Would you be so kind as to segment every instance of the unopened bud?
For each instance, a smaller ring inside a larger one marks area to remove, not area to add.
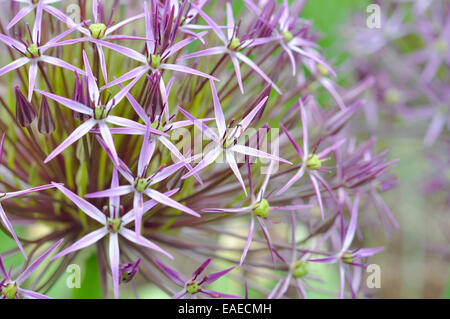
[[[34,120],[37,116],[35,111],[31,104],[30,103],[22,93],[18,85],[15,87],[16,99],[16,119],[19,124],[24,127],[28,127]]]
[[[45,135],[49,135],[54,132],[55,128],[55,123],[52,116],[47,99],[47,98],[43,95],[38,118],[38,129],[40,133]]]

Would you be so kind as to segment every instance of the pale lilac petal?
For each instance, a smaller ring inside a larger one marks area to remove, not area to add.
[[[332,82],[327,78],[321,77],[319,80],[322,85],[330,94],[342,110],[347,108],[346,107],[345,104],[342,98],[336,90]]]
[[[203,159],[199,162],[195,168],[183,176],[182,175],[182,179],[184,179],[197,173],[201,170],[205,168],[215,161],[220,155],[223,151],[223,150],[220,146],[216,146],[216,147],[205,155],[204,155]]]
[[[316,194],[316,196],[320,210],[321,214],[322,220],[324,220],[324,210],[322,201],[321,192],[317,181],[315,177],[311,174],[309,176],[311,181],[313,185],[314,190]]]
[[[23,58],[16,59],[16,60],[1,68],[0,69],[0,76],[1,76],[22,66],[26,64],[30,61],[30,59],[25,57],[21,57]]]
[[[90,101],[96,104],[98,103],[100,94],[98,88],[97,82],[96,79],[93,74],[90,66],[88,58],[85,51],[83,49],[83,59],[85,67],[87,78]]]
[[[39,257],[25,270],[17,277],[16,282],[19,287],[34,271],[35,271],[50,254],[60,245],[63,240],[63,238],[55,243],[44,253]]]
[[[219,135],[219,136],[223,136],[225,134],[226,128],[226,124],[224,116],[217,92],[213,80],[210,80],[210,83],[212,94],[214,106],[214,110],[216,122],[218,127]]]
[[[93,205],[80,197],[68,189],[61,185],[56,183],[51,183],[57,188],[69,199],[80,209],[87,215],[100,223],[104,225],[106,222],[106,216],[98,209]]]
[[[37,74],[38,66],[37,62],[34,61],[30,63],[29,68],[29,78],[28,97],[28,101],[31,102],[32,96],[34,90],[36,79]]]
[[[29,290],[21,288],[18,288],[18,294],[26,299],[52,299],[52,298],[42,294]]]
[[[41,1],[39,1],[36,8],[35,21],[32,32],[32,39],[33,43],[40,43],[41,33],[42,33],[41,28],[42,17],[43,9],[43,2]]]
[[[241,73],[240,68],[239,61],[234,55],[230,55],[231,60],[235,71],[236,77],[241,93],[244,94],[244,90],[243,86]]]
[[[134,213],[134,209],[133,209],[128,212],[122,217],[122,225],[125,226],[134,221],[135,216]],[[143,208],[144,214],[149,211],[154,207],[160,203],[154,200],[149,200],[144,203]],[[165,195],[170,197],[179,191],[179,188],[175,188],[177,189],[174,189],[164,193]]]
[[[212,298],[222,298],[229,299],[233,298],[239,299],[243,297],[241,296],[233,295],[229,294],[225,294],[220,292],[209,290],[202,288],[198,290],[200,291],[199,292],[203,293],[208,296]]]
[[[15,233],[13,228],[1,204],[0,205],[0,219],[5,226],[13,237],[19,249],[22,253],[27,260],[27,256],[22,245],[21,244],[16,234]]]
[[[110,151],[114,161],[118,162],[118,157],[112,136],[107,125],[104,121],[99,121],[98,124],[99,129],[104,142],[108,147]]]
[[[137,192],[134,192],[133,203],[133,208],[135,219],[134,217],[135,223],[135,230],[136,236],[140,237],[141,233],[142,223],[142,217],[144,212],[143,209],[143,194],[140,192],[135,191]]]
[[[225,36],[222,32],[219,27],[214,21],[214,20],[209,17],[202,9],[193,3],[191,3],[191,5],[206,22],[213,30],[222,42],[225,44],[227,43],[227,40]]]
[[[173,298],[171,299],[180,299],[186,295],[187,294],[187,290],[185,289],[184,289],[180,291],[171,297]]]
[[[179,273],[175,270],[167,266],[157,259],[153,259],[153,260],[158,267],[174,282],[178,285],[182,287],[184,287],[184,286],[187,281],[182,274]]]
[[[240,126],[242,127],[242,130],[246,130],[254,118],[260,110],[265,104],[268,99],[268,96],[267,96],[261,100],[244,119],[240,122]]]
[[[282,93],[280,89],[278,87],[262,70],[251,60],[246,56],[239,52],[235,53],[237,57],[251,68],[258,74],[267,82],[271,85],[272,85],[275,90],[281,95]]]
[[[138,165],[138,175],[141,176],[143,175],[144,171],[148,166],[153,155],[156,146],[156,142],[155,139],[152,139],[150,133],[150,123],[148,123],[147,126],[146,132],[143,140],[142,145],[139,156]]]
[[[51,258],[51,261],[55,260],[61,257],[82,249],[92,245],[97,242],[104,237],[109,233],[105,226],[101,228],[96,230],[86,235],[77,241],[69,247],[66,249],[60,252]]]
[[[192,215],[196,217],[201,217],[200,215],[191,209],[181,204],[167,196],[153,189],[146,189],[145,194],[156,201],[157,201],[166,206],[169,206],[176,209],[184,212],[188,214]]]
[[[186,66],[175,64],[169,64],[165,63],[160,66],[161,69],[164,69],[176,71],[184,73],[191,74],[203,77],[217,81],[219,81],[220,80],[215,77],[210,75],[192,68]]]
[[[273,299],[282,282],[283,282],[283,279],[280,279],[275,286],[268,296],[267,299]]]
[[[243,180],[237,164],[233,154],[233,152],[227,151],[225,151],[226,160],[239,182],[243,190],[244,190],[245,196],[247,196],[247,192],[245,184]]]
[[[116,233],[110,233],[109,240],[109,254],[111,270],[112,275],[113,283],[114,298],[117,299],[119,298],[119,253],[120,255],[119,247],[118,234]]]
[[[109,201],[110,217],[113,218],[118,218],[118,216],[120,205],[120,196],[110,196]],[[111,188],[114,188],[119,187],[119,179],[118,170],[115,166],[113,169],[111,181]],[[115,212],[115,214],[112,213]]]
[[[118,196],[118,197],[126,195],[132,192],[133,192],[133,186],[131,185],[123,185],[117,187],[104,190],[92,193],[87,194],[83,197],[90,198],[103,198],[107,197]]]
[[[35,91],[67,107],[76,112],[92,116],[93,112],[90,108],[82,104],[71,99],[65,98],[48,92],[36,89]]]
[[[254,226],[255,222],[253,215],[252,214],[249,230],[249,232],[243,252],[241,257],[239,266],[242,266],[250,246],[250,243],[251,245],[254,230]]]
[[[193,52],[195,53],[188,54],[180,57],[180,58],[177,59],[181,61],[188,59],[200,57],[207,56],[222,54],[226,53],[227,52],[226,48],[222,47],[212,47],[214,48],[209,48],[204,50]]]
[[[76,72],[82,75],[86,74],[84,73],[86,72],[82,70],[58,58],[44,55],[41,55],[40,60],[41,61],[54,65],[59,67],[64,68],[71,71]]]
[[[127,25],[144,17],[144,14],[142,13],[126,19],[110,27],[106,30],[105,35],[108,35],[118,30]]]
[[[198,39],[202,40],[202,37],[207,34],[207,31],[196,34],[195,35],[195,36],[180,41],[176,43],[167,50],[169,50],[169,54],[168,52],[167,57],[169,57],[194,41]]]
[[[135,60],[136,60],[144,64],[147,64],[147,60],[145,56],[142,54],[134,50],[120,45],[105,41],[95,39],[91,40],[91,41],[95,43],[108,48]]]
[[[217,208],[208,208],[202,209],[202,212],[220,213],[221,212],[230,212],[234,213],[247,212],[251,211],[251,208],[249,207],[241,207],[239,208],[223,208],[225,209]]]
[[[277,193],[277,195],[281,195],[283,193],[288,189],[297,181],[304,175],[306,166],[305,164],[303,165],[302,165],[300,169]]]
[[[5,194],[1,199],[1,200],[5,200],[11,198],[20,196],[32,193],[32,192],[36,192],[44,190],[51,189],[55,187],[54,184],[46,184],[48,185],[44,185],[27,189],[14,192],[10,192]]]
[[[301,115],[301,120],[303,135],[303,150],[304,160],[307,161],[308,159],[309,150],[308,139],[309,141],[308,135],[308,131],[307,118],[305,110],[302,99],[300,99],[299,102],[299,107]]]
[[[351,218],[348,227],[346,235],[342,246],[342,250],[343,252],[348,250],[353,240],[356,230],[357,226],[357,222],[359,207],[359,194],[356,194],[354,200],[353,206],[351,214]]]
[[[276,299],[278,299],[282,297],[285,294],[289,287],[290,281],[291,283],[292,275],[289,273],[286,277],[276,297]]]
[[[202,121],[198,119],[193,116],[188,112],[183,109],[184,108],[179,107],[180,112],[184,115],[190,120],[191,120],[194,125],[204,134],[209,138],[214,141],[218,141],[219,139],[215,132],[213,132],[210,128],[205,125],[204,121]]]
[[[340,299],[344,299],[345,287],[345,271],[344,266],[341,262],[339,265],[340,279],[340,286],[339,297]]]
[[[322,159],[323,158],[331,152],[337,149],[345,143],[346,139],[344,138],[335,143],[333,143],[333,145],[325,149],[316,156],[320,159]]]
[[[271,242],[271,238],[267,228],[262,218],[258,216],[257,218],[260,225],[261,229],[262,230],[267,243],[271,254],[273,264],[275,265],[275,259],[274,250],[273,246]]]
[[[88,133],[90,129],[96,125],[96,121],[92,119],[90,119],[83,123],[76,129],[56,148],[52,151],[44,161],[44,163],[47,163],[58,155],[68,147]]]
[[[126,228],[121,228],[123,229],[120,229],[119,233],[128,240],[134,243],[161,253],[167,256],[168,258],[173,259],[173,256],[155,244],[145,238],[141,236],[137,237],[136,235],[137,234],[132,231]]]
[[[128,119],[116,116],[110,115],[104,120],[107,122],[111,124],[126,127],[133,129],[141,130],[142,128],[142,124],[136,122]],[[168,136],[168,135],[158,130],[150,128],[151,129],[149,129],[152,134]]]
[[[278,161],[283,162],[288,164],[292,164],[292,163],[286,160],[274,155],[261,151],[257,149],[242,145],[237,144],[231,147],[230,150],[236,152],[246,155],[262,158]]]
[[[31,12],[35,8],[32,6],[27,6],[23,8],[14,16],[14,17],[7,26],[7,30],[9,30],[11,28],[19,21]]]
[[[0,41],[4,43],[6,45],[14,49],[14,47],[21,51],[21,52],[25,52],[27,48],[26,49],[25,45],[18,41],[12,38],[0,33]]]

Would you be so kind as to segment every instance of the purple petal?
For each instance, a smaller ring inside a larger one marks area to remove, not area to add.
[[[188,214],[192,215],[196,217],[201,217],[200,215],[191,209],[181,204],[167,196],[153,189],[147,189],[145,192],[146,195],[164,205],[169,206],[176,209],[184,212]]]
[[[174,282],[178,285],[182,287],[184,287],[185,284],[187,280],[184,277],[184,276],[179,273],[175,270],[165,265],[160,261],[155,258],[153,260],[158,267]]]
[[[252,241],[253,234],[254,228],[254,223],[255,221],[253,215],[251,217],[251,221],[250,225],[249,232],[245,246],[241,257],[239,266],[242,266],[243,263],[247,254],[249,248]]]
[[[88,216],[94,219],[100,223],[104,225],[106,222],[106,218],[104,214],[92,204],[81,198],[77,195],[60,184],[52,183],[52,184],[57,188],[69,199]]]
[[[61,257],[82,249],[92,245],[104,237],[109,233],[105,226],[101,228],[96,230],[86,235],[77,241],[69,247],[66,249],[60,252],[51,258],[51,261],[55,260]]]
[[[24,256],[26,260],[27,258],[27,256],[24,250],[24,249],[16,235],[12,226],[8,219],[6,214],[1,204],[0,205],[0,219],[6,227],[13,237],[19,249],[22,253]]]
[[[122,228],[119,232],[120,234],[128,240],[134,243],[156,251],[161,253],[167,256],[168,258],[173,259],[173,256],[155,244],[145,238],[141,236],[137,237],[136,235],[137,234],[132,231],[126,228]]]
[[[116,233],[110,233],[109,240],[109,253],[110,263],[113,281],[113,286],[115,300],[119,298],[119,253],[120,255],[119,247],[118,234]]]
[[[19,287],[33,272],[34,272],[49,255],[60,245],[63,240],[64,239],[61,239],[55,243],[43,254],[39,257],[24,271],[17,277],[16,282]]]

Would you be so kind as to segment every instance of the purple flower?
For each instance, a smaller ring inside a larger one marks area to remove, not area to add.
[[[122,216],[119,215],[120,201],[119,196],[110,196],[109,201],[109,217],[107,218],[104,213],[88,202],[61,185],[53,184],[69,199],[88,216],[104,226],[86,235],[73,244],[69,247],[55,255],[52,260],[74,252],[92,245],[108,235],[109,237],[109,258],[113,281],[114,293],[115,298],[119,298],[119,284],[121,280],[119,262],[120,258],[119,239],[119,235],[128,240],[138,245],[154,250],[167,256],[173,258],[170,254],[158,246],[142,236],[137,237],[135,233],[125,227],[135,221],[135,213],[131,211]],[[144,203],[142,208],[145,212],[157,205],[157,201],[151,200]],[[114,170],[111,187],[115,188],[119,186],[117,170]],[[167,193],[165,196],[170,196],[176,192],[176,190]]]
[[[112,115],[110,115],[111,111],[120,103],[127,93],[133,86],[137,80],[133,81],[120,91],[114,97],[108,96],[106,103],[103,102],[104,96],[101,96],[96,80],[93,75],[86,53],[83,52],[84,63],[86,68],[89,98],[89,105],[85,105],[70,99],[40,90],[35,90],[39,93],[63,105],[76,112],[90,116],[90,118],[84,122],[74,131],[69,136],[69,137],[48,155],[44,162],[47,163],[61,153],[65,149],[88,133],[93,128],[98,126],[101,134],[105,142],[113,153],[114,160],[117,160],[113,139],[107,123],[121,126],[129,128],[133,128],[139,127],[138,123],[128,119]],[[164,134],[159,131],[150,129],[155,134]]]
[[[12,274],[12,267],[8,272],[5,268],[2,257],[0,255],[0,275],[2,276],[2,280],[0,283],[0,299],[16,299],[20,298],[31,299],[52,299],[44,295],[31,290],[29,290],[22,288],[22,284],[33,274],[42,263],[61,243],[64,240],[62,239],[52,245],[46,252],[39,257],[15,279],[12,279],[11,272]]]
[[[137,175],[134,175],[125,163],[120,160],[116,161],[112,155],[111,151],[104,141],[98,139],[102,146],[108,154],[116,167],[129,184],[129,185],[114,186],[109,189],[92,193],[86,195],[86,198],[98,198],[116,196],[121,196],[132,193],[134,198],[133,201],[135,224],[135,229],[136,235],[138,238],[141,232],[142,216],[146,212],[144,204],[144,194],[157,202],[184,212],[193,216],[200,217],[200,215],[191,209],[170,198],[170,197],[150,187],[164,180],[176,172],[182,167],[185,166],[185,162],[179,162],[166,167],[162,167],[153,174],[148,174],[147,170],[155,148],[156,140],[150,140],[150,129],[147,125],[147,131],[144,137],[143,142],[138,161]],[[190,158],[186,161],[191,161],[195,158]]]
[[[223,44],[224,45],[210,48],[190,54],[180,57],[179,61],[192,58],[207,56],[222,54],[228,54],[233,64],[235,71],[237,80],[242,93],[244,93],[239,62],[240,61],[246,64],[258,74],[267,82],[279,93],[281,94],[280,90],[274,82],[246,55],[239,51],[244,49],[259,46],[282,38],[279,36],[264,38],[256,38],[242,39],[238,38],[238,27],[235,23],[230,2],[227,2],[227,36],[225,36],[218,25],[210,17],[194,4],[191,5],[197,10],[199,15],[203,18],[216,34]]]
[[[291,163],[276,156],[238,143],[240,138],[252,122],[255,117],[265,104],[269,96],[262,99],[254,109],[241,121],[232,128],[231,124],[227,126],[214,83],[210,80],[214,106],[215,118],[218,130],[218,135],[203,123],[181,108],[179,108],[182,113],[191,120],[196,127],[215,144],[208,153],[204,154],[202,159],[195,168],[182,177],[186,178],[198,172],[213,163],[217,158],[223,154],[225,155],[225,159],[235,175],[246,195],[247,195],[246,187],[238,167],[234,154],[237,153],[255,157]]]
[[[221,298],[243,298],[240,296],[232,295],[214,291],[204,288],[208,285],[216,281],[227,274],[236,267],[232,267],[222,271],[206,275],[201,278],[198,277],[203,273],[211,262],[211,258],[208,258],[194,271],[189,280],[175,270],[167,266],[156,258],[154,261],[157,265],[174,283],[183,288],[183,289],[174,295],[173,298],[177,299],[184,298],[188,298],[197,299],[198,297]]]

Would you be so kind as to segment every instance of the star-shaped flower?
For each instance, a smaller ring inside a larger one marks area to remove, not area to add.
[[[109,256],[113,282],[114,294],[116,300],[119,296],[120,270],[119,264],[120,260],[119,235],[128,240],[138,245],[154,250],[167,256],[173,258],[169,253],[147,239],[141,236],[137,237],[136,233],[125,227],[135,221],[135,214],[132,210],[120,217],[120,196],[111,196],[109,199],[109,218],[93,205],[75,194],[63,186],[55,184],[56,187],[80,209],[87,215],[104,226],[86,235],[66,249],[55,255],[52,259],[53,260],[92,245],[108,235],[109,237]],[[147,212],[159,203],[155,201],[150,200],[143,204],[143,211]],[[112,189],[118,187],[119,181],[117,170],[114,170],[111,185]],[[168,197],[172,195],[178,190],[173,190],[166,193]]]
[[[235,175],[247,196],[246,187],[239,170],[234,154],[236,153],[283,162],[291,164],[290,162],[279,157],[238,143],[239,139],[251,123],[254,118],[265,104],[268,100],[268,96],[262,99],[245,118],[233,127],[227,126],[214,83],[210,79],[215,114],[215,118],[218,130],[218,134],[208,127],[202,122],[180,107],[179,110],[195,124],[214,144],[212,148],[208,153],[204,154],[203,158],[193,170],[182,177],[186,178],[198,172],[213,163],[220,155],[225,154],[225,159]]]
[[[6,271],[3,261],[2,257],[0,255],[0,274],[2,277],[0,284],[0,299],[16,299],[20,298],[33,299],[52,299],[49,297],[31,290],[28,290],[21,287],[25,280],[29,278],[49,255],[60,245],[63,240],[63,238],[50,247],[46,252],[39,257],[27,268],[15,279],[12,279],[12,266],[9,271]]]
[[[258,74],[267,82],[279,93],[281,94],[280,90],[272,80],[260,69],[258,65],[247,56],[241,52],[243,49],[257,46],[277,40],[282,37],[279,36],[263,38],[256,38],[242,39],[238,38],[238,27],[235,23],[230,2],[227,2],[227,36],[225,36],[218,25],[205,13],[197,6],[194,4],[190,4],[197,10],[198,14],[202,17],[213,30],[222,42],[224,46],[213,47],[186,55],[179,58],[180,61],[187,59],[222,54],[228,54],[233,64],[235,70],[236,76],[241,92],[244,93],[240,68],[239,61],[241,61],[246,64]]]
[[[206,286],[216,281],[227,274],[236,267],[232,267],[222,271],[206,275],[202,278],[198,278],[206,269],[211,261],[211,258],[208,258],[194,271],[189,279],[186,278],[175,270],[165,265],[160,261],[156,259],[153,260],[159,268],[174,282],[183,289],[174,295],[172,298],[177,299],[183,298],[183,297],[195,299],[199,296],[203,296],[213,298],[242,298],[241,296],[231,295],[214,291],[204,288]]]
[[[129,128],[137,127],[138,123],[131,120],[116,116],[110,115],[111,111],[117,106],[126,95],[128,91],[132,88],[137,80],[133,81],[117,93],[114,97],[108,96],[105,104],[98,88],[96,80],[93,75],[86,53],[83,50],[83,57],[86,70],[89,95],[90,105],[85,105],[68,98],[62,97],[45,91],[37,90],[36,91],[49,98],[67,107],[76,112],[88,115],[90,118],[83,123],[69,135],[70,136],[48,155],[44,162],[48,162],[58,155],[65,149],[88,133],[93,128],[98,126],[101,134],[106,143],[112,151],[114,159],[118,159],[113,140],[107,123]],[[150,129],[152,133],[159,135],[164,134],[158,130]]]

